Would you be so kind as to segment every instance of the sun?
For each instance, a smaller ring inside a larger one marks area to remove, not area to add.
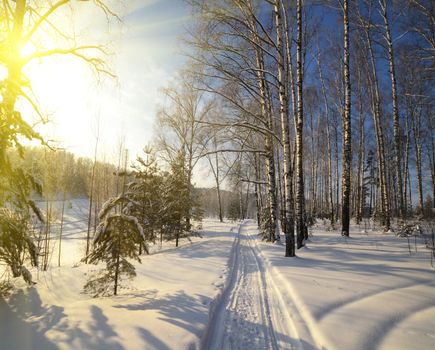
[[[90,116],[94,108],[93,104],[97,103],[95,83],[91,72],[82,62],[72,57],[61,57],[51,57],[39,62],[35,61],[24,68],[24,73],[30,83],[32,94],[37,102],[40,111],[49,122],[45,125],[38,123],[36,127],[45,140],[55,140],[55,147],[70,147],[74,150],[88,143],[87,139],[92,138],[92,132],[90,132]],[[22,48],[27,53],[32,51],[35,47],[30,46]],[[33,112],[33,121],[38,120],[38,116]],[[31,113],[30,108],[26,114]]]
[[[28,42],[21,46],[20,50],[20,54],[22,58],[28,57],[29,56],[33,54],[37,51],[36,47],[32,42],[28,41]]]

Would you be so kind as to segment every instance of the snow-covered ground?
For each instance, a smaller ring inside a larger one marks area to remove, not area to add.
[[[290,334],[296,334],[292,320],[287,311],[287,307],[283,301],[279,290],[277,290],[261,258],[258,250],[254,248],[255,244],[252,233],[256,231],[252,226],[245,223],[240,226],[236,240],[236,244],[231,265],[231,273],[228,277],[228,286],[213,310],[213,316],[203,341],[203,348],[210,349],[292,349],[299,344],[299,340],[290,338]]]
[[[425,249],[422,239],[417,240],[417,253],[412,238],[410,255],[407,239],[377,232],[364,233],[358,226],[353,225],[350,238],[342,238],[337,231],[329,232],[320,227],[315,228],[308,246],[298,251],[295,259],[282,259],[283,247],[259,242],[255,246],[261,252],[261,256],[288,306],[288,311],[294,320],[303,348],[352,349],[435,349],[435,271],[431,268],[429,251]],[[250,225],[250,232],[255,232],[255,225]]]
[[[181,247],[175,248],[172,242],[152,248],[153,254],[142,258],[142,264],[136,264],[137,277],[131,282],[125,282],[118,296],[94,299],[82,293],[87,274],[98,267],[78,263],[84,253],[86,229],[86,201],[75,201],[67,209],[67,219],[62,247],[62,266],[57,268],[57,246],[53,245],[53,257],[49,271],[38,273],[37,286],[18,290],[7,300],[0,298],[0,349],[110,349],[386,349],[435,349],[435,271],[430,267],[429,254],[420,241],[416,251],[409,255],[407,239],[374,232],[362,233],[357,226],[353,226],[350,238],[346,239],[319,226],[314,231],[308,247],[298,250],[298,258],[284,258],[284,245],[259,242],[255,223],[250,221],[240,224],[204,220],[203,238],[195,237],[192,242],[183,239]]]
[[[212,300],[218,296],[224,287],[227,265],[232,251],[238,223],[221,223],[211,220],[206,221],[202,238],[192,238],[192,242],[181,240],[181,247],[174,249],[174,242],[164,243],[163,247],[151,247],[154,254],[142,257],[142,264],[136,264],[137,277],[131,282],[124,281],[125,288],[117,296],[96,299],[82,293],[87,274],[98,267],[79,263],[84,253],[87,223],[83,219],[87,201],[74,201],[72,207],[68,207],[62,248],[63,254],[61,267],[57,267],[57,247],[53,245],[53,256],[50,269],[46,272],[33,273],[38,284],[30,288],[23,287],[6,301],[0,297],[0,350],[101,349],[182,349],[199,348],[201,339],[207,325]]]

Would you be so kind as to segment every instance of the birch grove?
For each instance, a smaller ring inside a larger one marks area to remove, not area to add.
[[[242,142],[213,144],[213,155],[224,151],[255,170],[254,180],[241,180],[240,184],[254,183],[251,190],[258,213],[257,220],[268,241],[279,240],[281,231],[286,241],[286,256],[296,256],[296,249],[307,244],[310,227],[317,219],[328,219],[333,230],[339,221],[342,235],[349,236],[352,219],[358,224],[367,219],[389,231],[398,222],[410,220],[416,215],[428,214],[433,204],[433,156],[434,152],[430,68],[434,61],[431,4],[425,1],[403,1],[402,8],[397,4],[382,0],[366,0],[354,2],[343,0],[325,2],[317,7],[301,0],[289,3],[281,0],[190,0],[196,24],[187,41],[190,48],[188,70],[197,76],[197,89],[218,99],[221,113],[205,126],[211,130],[224,130],[234,135],[257,134],[257,143]],[[342,24],[340,30],[321,15],[325,12]],[[214,175],[218,165],[210,162]]]

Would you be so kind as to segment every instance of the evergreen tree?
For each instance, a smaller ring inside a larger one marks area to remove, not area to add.
[[[168,240],[175,239],[177,248],[181,237],[187,237],[192,231],[191,219],[194,221],[201,221],[203,213],[200,207],[198,194],[193,191],[193,187],[190,183],[188,172],[183,154],[180,152],[170,164],[170,172],[165,174],[164,179],[164,183],[162,217],[164,234]]]
[[[25,261],[29,260],[32,266],[37,266],[37,250],[32,238],[29,234],[30,228],[28,218],[18,212],[10,210],[6,208],[0,208],[0,262],[4,262],[11,270],[13,277],[22,277],[28,284],[32,284],[32,277],[25,265]]]
[[[145,234],[141,225],[136,217],[131,215],[132,210],[137,204],[123,194],[106,202],[98,215],[101,221],[97,229],[93,244],[93,249],[87,257],[88,262],[95,264],[102,262],[106,262],[106,269],[92,278],[85,284],[84,288],[86,292],[91,293],[95,296],[106,295],[110,294],[109,287],[113,284],[113,292],[116,296],[120,280],[123,275],[128,278],[132,278],[136,276],[134,265],[126,259],[131,259],[141,262],[138,254],[137,245],[141,244],[144,249],[148,253]]]
[[[167,239],[175,239],[176,248],[178,247],[179,239],[187,234],[190,228],[187,220],[186,219],[189,215],[191,207],[187,177],[186,168],[183,155],[180,152],[171,164],[170,173],[167,173],[165,177],[165,183],[163,195],[164,204],[163,208],[164,214],[164,231]]]
[[[32,284],[32,276],[24,264],[29,261],[32,266],[38,266],[38,251],[31,234],[31,226],[32,216],[38,221],[43,222],[44,220],[40,211],[37,207],[34,202],[28,199],[31,191],[41,192],[41,188],[31,175],[20,168],[15,169],[8,167],[0,173],[0,192],[2,195],[0,199],[0,263],[4,263],[11,271],[13,277],[22,277],[28,284]]]
[[[162,196],[163,186],[163,177],[154,157],[149,149],[145,149],[146,158],[138,157],[136,162],[133,166],[133,172],[134,180],[127,185],[127,190],[126,195],[138,204],[130,207],[132,214],[137,217],[143,228],[146,240],[155,242],[158,234],[160,233],[160,239],[162,239],[162,214],[163,200]]]

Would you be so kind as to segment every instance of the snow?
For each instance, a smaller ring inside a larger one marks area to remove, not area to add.
[[[164,243],[163,247],[149,246],[154,254],[142,257],[142,264],[135,264],[137,276],[132,282],[124,281],[119,296],[94,299],[82,292],[88,273],[99,267],[78,263],[84,254],[87,224],[85,220],[87,201],[73,201],[72,208],[68,208],[62,250],[65,254],[62,259],[62,266],[57,268],[57,246],[52,247],[54,253],[50,269],[46,272],[31,271],[38,285],[28,288],[24,286],[6,301],[0,297],[0,350],[49,349],[182,349],[199,348],[201,339],[208,322],[211,302],[222,290],[231,250],[237,230],[235,223],[221,223],[211,220],[204,223],[203,238],[193,237],[191,242],[182,238],[180,248],[174,248],[174,242]]]
[[[251,220],[242,224],[205,219],[201,238],[181,239],[181,247],[175,248],[173,242],[150,246],[151,255],[142,257],[142,264],[135,263],[137,277],[131,281],[123,281],[119,296],[94,299],[82,292],[88,274],[101,267],[79,263],[84,254],[87,224],[86,217],[87,200],[74,200],[71,206],[67,205],[64,238],[62,244],[62,266],[57,268],[57,238],[53,239],[51,266],[47,272],[31,270],[37,285],[28,288],[22,281],[22,287],[6,300],[0,297],[0,349],[110,349],[322,349],[435,349],[435,273],[430,264],[429,252],[418,237],[418,246],[409,253],[407,239],[375,231],[364,232],[356,225],[352,225],[350,238],[341,237],[338,231],[328,231],[321,225],[315,228],[307,247],[297,251],[297,258],[284,258],[284,246],[263,242],[258,239],[256,225]]]
[[[253,249],[253,241],[249,233],[248,228],[244,223],[240,228],[237,236],[233,254],[233,262],[228,287],[215,309],[215,313],[203,343],[203,348],[210,349],[293,349],[292,344],[298,342],[289,338],[288,334],[293,333],[291,320],[285,312],[286,306],[281,303],[279,291],[271,288],[272,284],[268,279],[268,273],[263,264],[256,249]]]
[[[257,245],[272,277],[279,286],[289,308],[289,312],[295,320],[300,338],[307,342],[305,348],[352,349],[435,349],[435,273],[430,264],[429,252],[424,249],[424,242],[419,240],[417,252],[413,251],[410,256],[406,238],[398,238],[391,234],[383,234],[379,232],[362,233],[361,229],[355,225],[351,229],[351,238],[341,237],[337,231],[328,231],[321,227],[317,227],[306,248],[297,251],[298,258],[292,259],[282,259],[282,247],[258,242]],[[256,227],[250,226],[253,233]]]

